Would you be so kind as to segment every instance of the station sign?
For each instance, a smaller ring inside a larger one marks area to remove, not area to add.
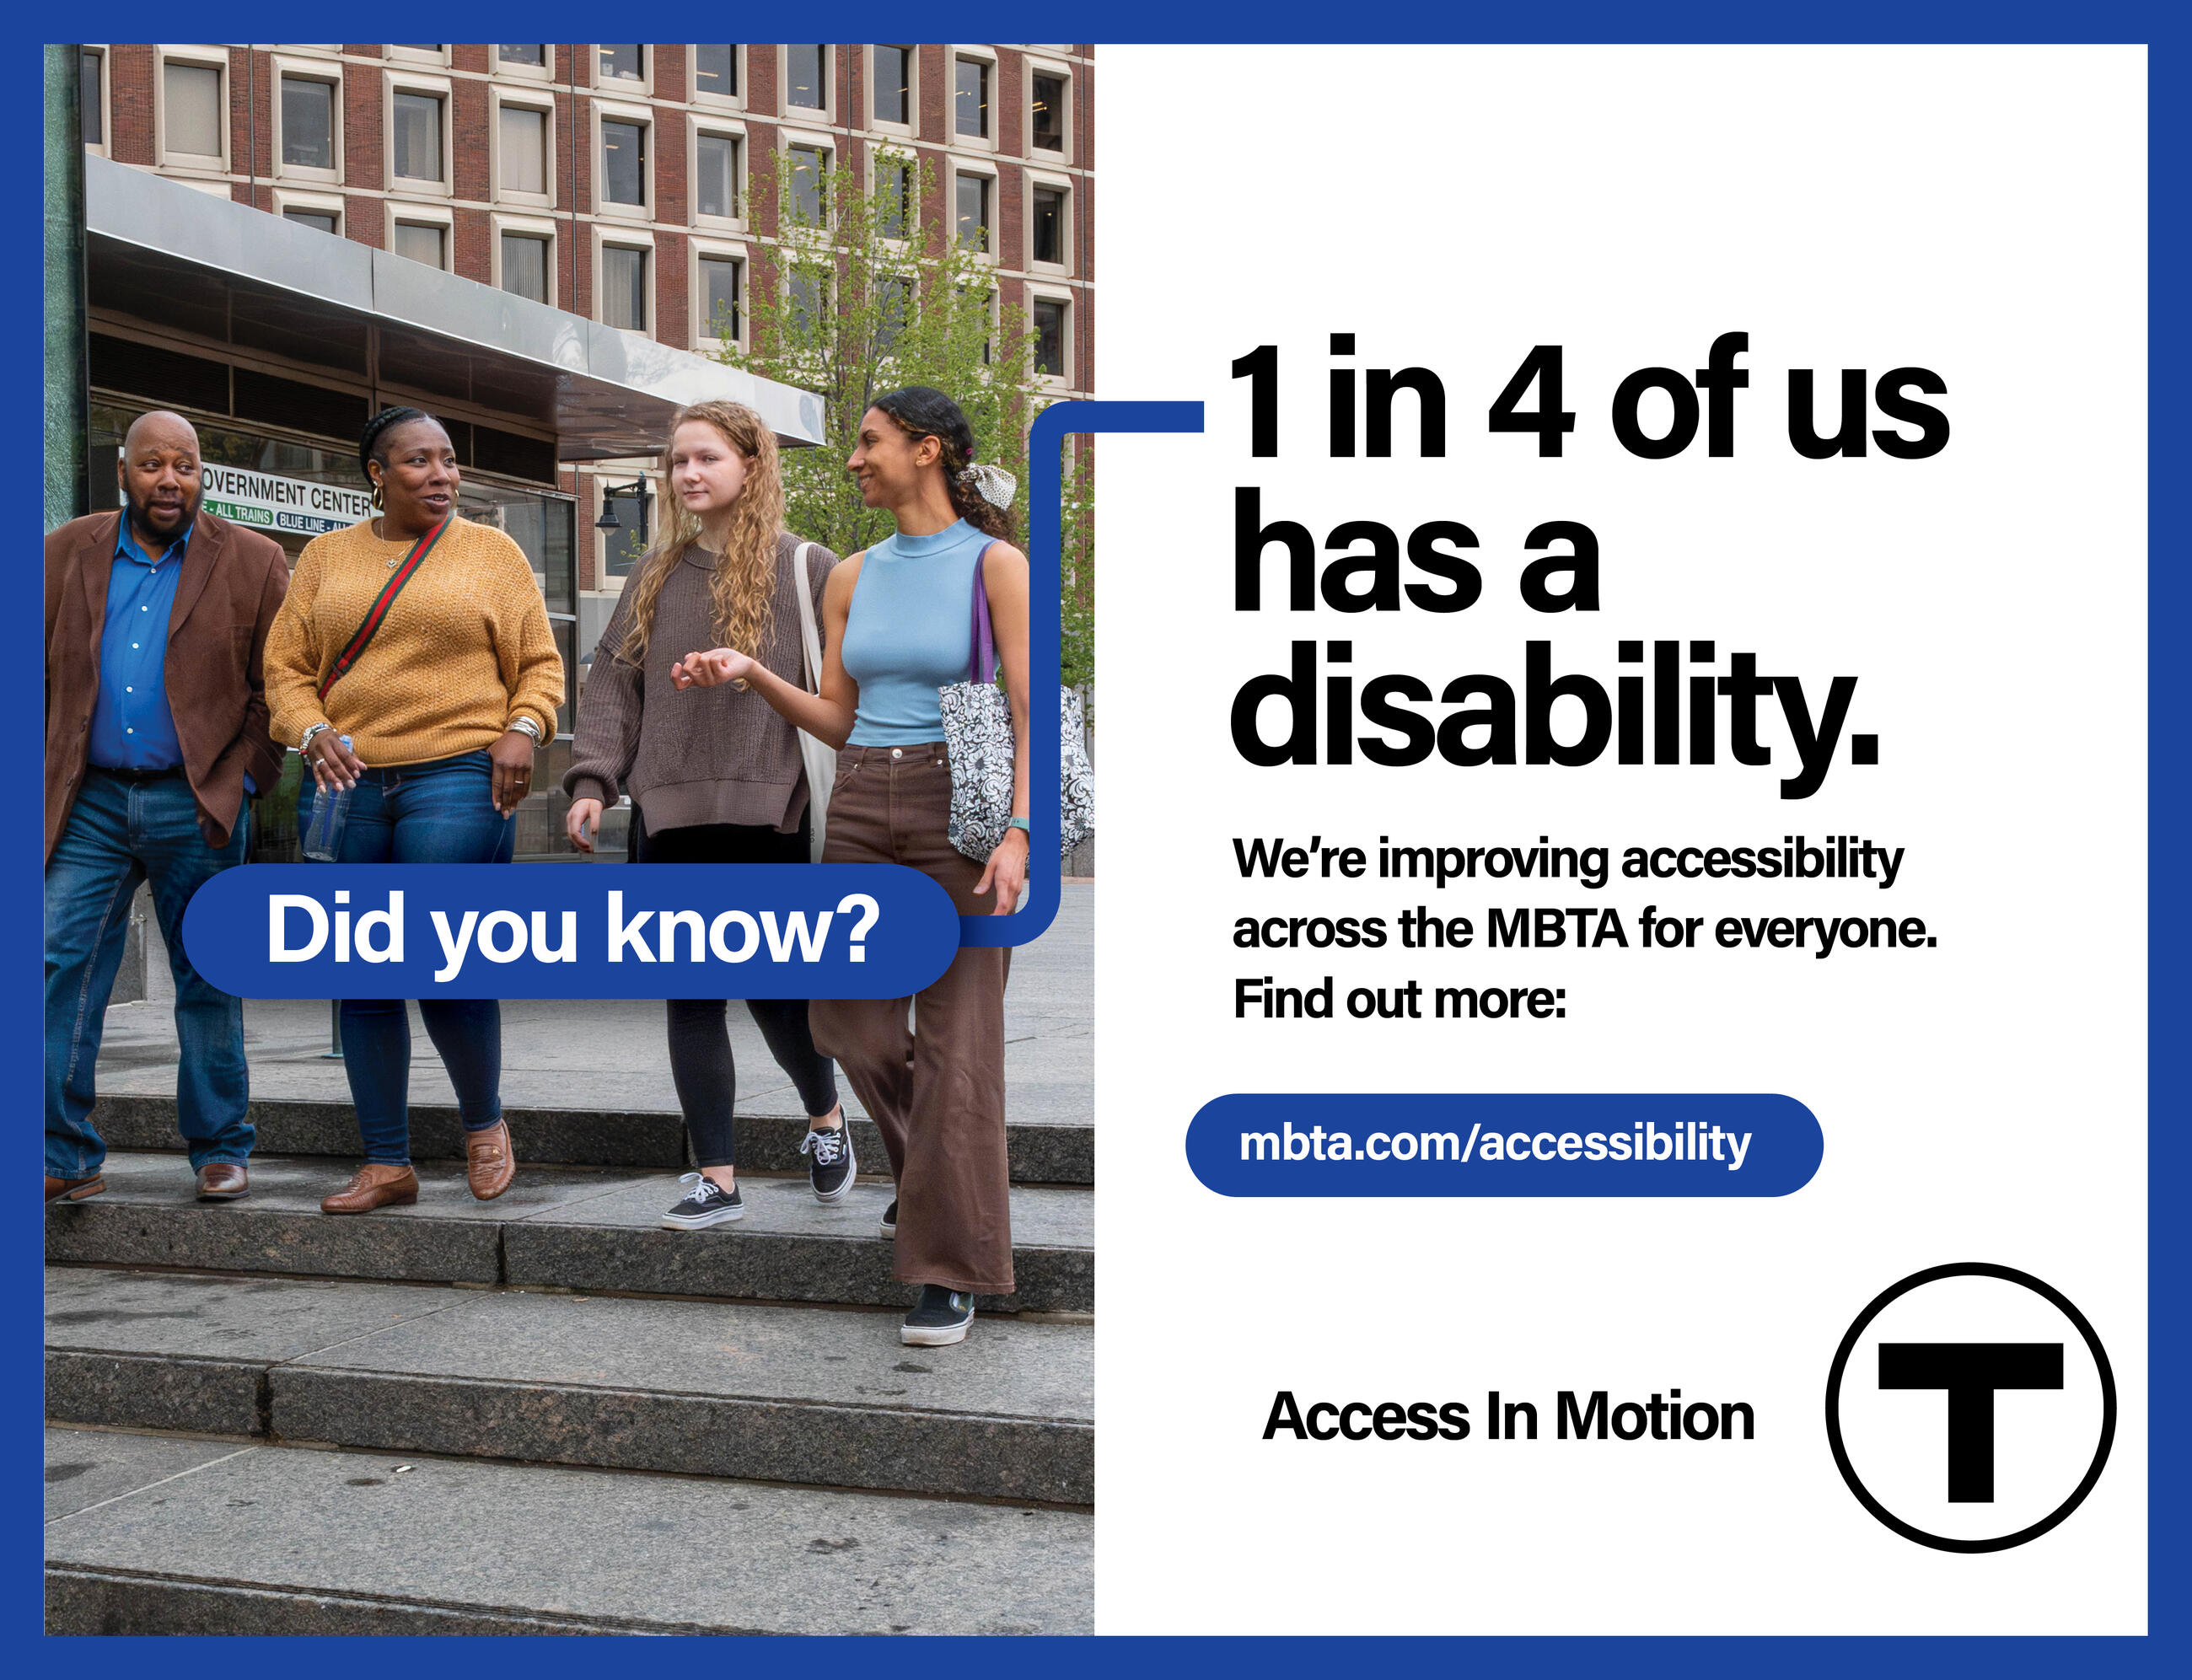
[[[262,531],[294,533],[308,537],[348,527],[372,516],[373,510],[368,493],[360,490],[208,463],[201,469],[205,510],[242,526]]]

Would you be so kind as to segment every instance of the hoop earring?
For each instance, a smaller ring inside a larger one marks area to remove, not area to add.
[[[377,510],[384,510],[383,489],[381,484],[376,481],[373,485],[369,498],[371,506]]]

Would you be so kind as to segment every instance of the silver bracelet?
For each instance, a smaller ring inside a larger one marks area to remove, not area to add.
[[[311,743],[317,736],[329,730],[332,726],[330,723],[323,722],[308,726],[301,737],[299,748],[300,754],[308,752]]]
[[[514,719],[508,726],[509,730],[527,734],[538,746],[542,739],[540,728],[530,716],[520,715]]]

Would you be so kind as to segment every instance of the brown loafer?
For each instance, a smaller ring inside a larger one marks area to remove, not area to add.
[[[75,1178],[57,1177],[49,1175],[45,1177],[44,1199],[48,1204],[58,1200],[79,1201],[103,1192],[106,1187],[102,1176],[95,1173],[88,1176]]]
[[[244,1164],[233,1162],[213,1162],[201,1168],[197,1174],[197,1196],[201,1201],[221,1201],[238,1199],[248,1194],[248,1174]]]
[[[368,1163],[362,1165],[345,1188],[322,1199],[321,1210],[328,1214],[355,1214],[368,1212],[385,1205],[410,1205],[418,1200],[419,1184],[411,1166]]]
[[[493,1126],[465,1133],[468,1184],[472,1194],[479,1200],[494,1199],[507,1191],[514,1179],[515,1164],[506,1124],[499,1119]]]

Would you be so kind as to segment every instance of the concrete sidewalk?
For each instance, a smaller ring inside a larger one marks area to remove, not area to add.
[[[508,1107],[675,1111],[678,1106],[667,1062],[663,1006],[658,1001],[535,1001],[505,1002],[502,1096]],[[1067,883],[1057,920],[1041,939],[1014,952],[1006,999],[1008,1112],[1014,1125],[1089,1125],[1093,1119],[1093,883]],[[342,1061],[328,1057],[331,1011],[325,1001],[246,1001],[246,1044],[254,1098],[349,1100]],[[151,962],[160,988],[146,1001],[110,1006],[97,1075],[101,1095],[172,1096],[179,1059],[164,952],[154,952]],[[747,1011],[734,1004],[728,1011],[741,1113],[791,1114],[799,1108],[796,1091],[771,1059]],[[448,1079],[414,1010],[413,1102],[445,1105],[454,1100]],[[840,1081],[848,1113],[864,1115],[849,1087]]]

